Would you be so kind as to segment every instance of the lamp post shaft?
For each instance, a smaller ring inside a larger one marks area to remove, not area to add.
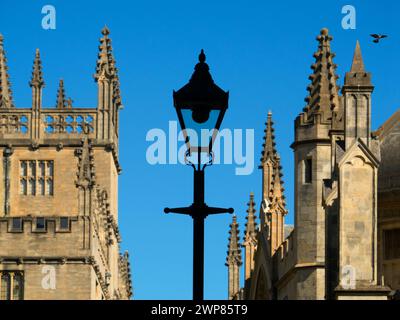
[[[204,221],[204,217],[193,217],[193,227],[194,232],[193,237],[194,237],[193,248],[193,301],[202,301],[204,298]]]
[[[204,195],[205,191],[204,178],[204,170],[194,170],[194,206],[195,210],[192,217],[193,219],[193,300],[198,301],[202,301],[204,298],[204,224],[206,213],[201,211],[204,206]]]

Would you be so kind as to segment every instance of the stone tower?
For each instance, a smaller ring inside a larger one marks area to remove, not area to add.
[[[32,108],[14,108],[7,69],[2,36],[0,36],[0,145],[3,150],[3,158],[0,173],[4,182],[0,198],[0,299],[129,299],[132,293],[128,255],[119,253],[121,238],[118,226],[118,176],[121,171],[118,155],[118,112],[121,107],[119,81],[108,28],[103,28],[95,77],[98,87],[98,102],[96,108],[77,108],[72,106],[72,100],[65,97],[64,81],[60,81],[56,100],[52,108],[43,108],[42,101],[44,82],[40,52],[36,49],[30,86],[32,90]]]
[[[318,44],[318,49],[314,55],[315,62],[312,66],[313,73],[310,77],[311,83],[308,87],[309,95],[306,99],[307,104],[303,111],[297,118],[295,122],[295,141],[292,146],[295,156],[295,242],[297,247],[296,262],[298,267],[296,270],[298,299],[324,299],[325,293],[325,213],[322,203],[322,194],[323,180],[331,177],[331,142],[330,131],[333,127],[332,114],[340,108],[337,81],[338,77],[335,73],[336,66],[333,62],[334,54],[331,50],[330,43],[332,39],[327,29],[323,29],[317,38]]]
[[[239,226],[237,222],[237,218],[234,214],[230,228],[229,234],[230,234],[226,261],[226,265],[228,268],[228,300],[239,300],[241,295],[240,284],[240,268],[242,264],[241,251],[241,247],[239,241]]]

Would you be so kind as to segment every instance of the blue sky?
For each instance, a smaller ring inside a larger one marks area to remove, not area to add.
[[[120,177],[119,214],[123,239],[122,248],[130,251],[135,294],[135,299],[191,299],[192,269],[192,221],[187,217],[162,214],[164,206],[188,206],[192,200],[192,170],[182,165],[150,166],[146,160],[146,150],[150,144],[145,138],[148,131],[154,127],[168,131],[168,122],[177,119],[172,104],[172,90],[180,88],[189,80],[200,49],[204,47],[215,82],[224,89],[230,91],[230,105],[221,127],[235,129],[254,129],[256,167],[260,157],[264,125],[268,110],[272,110],[275,123],[277,146],[282,158],[287,200],[290,213],[287,222],[293,222],[293,154],[289,147],[294,138],[293,121],[304,106],[312,56],[317,46],[315,39],[321,28],[328,27],[334,38],[332,45],[342,85],[344,74],[350,67],[356,40],[360,40],[366,68],[373,73],[373,82],[376,88],[373,98],[373,129],[382,124],[400,106],[399,74],[400,28],[398,22],[399,2],[391,0],[369,1],[211,1],[102,1],[4,1],[1,6],[0,31],[4,36],[15,102],[20,107],[29,107],[31,103],[31,92],[28,85],[35,48],[41,48],[46,86],[43,99],[45,107],[55,105],[58,80],[63,77],[67,93],[78,107],[96,107],[97,90],[93,78],[100,30],[106,24],[110,29],[120,75],[122,96],[125,108],[121,113],[120,151],[123,173]],[[257,206],[260,202],[261,178],[259,169],[249,176],[235,176],[235,165],[221,165],[208,168],[206,174],[206,200],[209,205],[234,207],[243,231],[246,206],[250,192],[254,191]],[[205,295],[207,299],[225,299],[227,295],[227,271],[224,265],[230,215],[208,217],[206,225]],[[54,5],[57,11],[57,30],[41,29],[41,8],[47,4]],[[343,30],[341,8],[350,3],[357,9],[357,30]],[[374,45],[369,37],[369,33],[388,33],[390,37],[379,45]]]

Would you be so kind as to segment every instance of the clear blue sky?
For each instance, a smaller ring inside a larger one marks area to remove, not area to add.
[[[269,109],[273,111],[279,152],[282,158],[289,213],[288,223],[293,222],[293,155],[289,146],[293,141],[293,121],[304,106],[312,57],[317,45],[315,38],[322,27],[328,27],[334,36],[333,49],[337,54],[338,73],[342,84],[344,72],[349,70],[356,40],[360,40],[367,70],[372,72],[376,90],[373,97],[373,128],[377,129],[400,105],[399,77],[400,73],[400,30],[398,19],[400,4],[392,0],[368,1],[351,0],[357,11],[357,30],[345,30],[341,28],[341,8],[350,1],[175,1],[55,1],[1,1],[0,31],[4,36],[15,101],[18,107],[31,106],[31,92],[28,86],[35,47],[41,49],[46,85],[43,98],[45,107],[54,105],[59,77],[64,79],[67,95],[72,97],[75,106],[85,107],[96,106],[96,85],[93,80],[100,30],[106,24],[110,28],[118,66],[125,109],[121,113],[121,162],[124,173],[120,176],[119,213],[123,239],[122,248],[130,251],[135,294],[135,299],[191,299],[192,269],[192,221],[187,217],[162,214],[164,206],[188,206],[192,200],[192,170],[182,165],[151,166],[146,161],[146,133],[153,128],[168,129],[168,121],[177,120],[172,105],[172,89],[178,89],[188,81],[201,48],[205,49],[214,79],[223,88],[230,91],[230,106],[222,126],[228,128],[255,129],[256,166],[259,162],[265,120]],[[235,176],[234,165],[222,165],[209,168],[206,173],[206,201],[211,205],[235,207],[243,231],[246,206],[249,193],[253,190],[258,206],[260,202],[261,186],[260,170],[255,170],[251,176]],[[209,217],[206,224],[206,237],[205,296],[209,299],[225,299],[227,295],[227,271],[224,265],[226,255],[228,231],[231,215]],[[41,29],[41,7],[47,4],[53,4],[57,10],[57,29],[49,31]],[[387,33],[391,36],[379,45],[373,45],[369,37],[369,33]]]

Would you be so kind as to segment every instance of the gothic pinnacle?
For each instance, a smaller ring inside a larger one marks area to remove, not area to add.
[[[41,63],[40,53],[39,49],[36,49],[36,51],[33,68],[31,81],[29,83],[31,87],[35,87],[40,88],[44,87],[45,84],[43,79],[42,68],[42,61]]]
[[[241,248],[239,242],[239,226],[237,222],[237,218],[236,215],[233,215],[232,222],[230,226],[230,228],[229,235],[230,233],[229,240],[228,249],[226,263],[227,266],[232,263],[237,263],[240,265],[242,264],[241,255]]]
[[[272,117],[272,112],[270,111],[269,110],[267,120],[265,124],[266,125],[264,140],[262,155],[261,161],[261,165],[265,163],[268,159],[274,159],[276,155],[276,151],[275,146],[276,146],[274,132]]]
[[[255,207],[254,196],[254,192],[250,193],[250,199],[248,203],[247,215],[246,218],[247,222],[245,226],[246,226],[245,237],[244,239],[247,240],[250,238],[254,238],[255,237],[257,225],[256,220],[255,211],[256,213]]]
[[[56,107],[59,109],[64,109],[66,106],[66,101],[65,94],[64,83],[62,79],[60,79],[59,84],[59,86],[57,94],[57,102]]]
[[[111,39],[109,38],[110,30],[105,26],[101,32],[103,36],[100,39],[98,58],[96,66],[96,72],[94,77],[97,82],[101,76],[106,75],[107,77],[111,77],[115,75],[115,63],[112,51]]]
[[[329,34],[329,29],[323,28],[317,38],[318,43],[318,50],[314,53],[315,63],[311,66],[313,73],[310,77],[311,83],[308,87],[309,94],[305,100],[307,104],[303,110],[309,115],[316,113],[323,113],[326,120],[330,119],[332,111],[338,107],[339,107],[339,97],[338,93],[339,89],[337,82],[338,77],[336,74],[337,65],[332,62],[335,54],[331,52],[331,47],[330,42],[334,39]]]
[[[359,41],[357,41],[355,49],[351,68],[350,72],[347,72],[345,77],[344,86],[342,92],[348,88],[353,86],[373,87],[371,80],[371,73],[366,71],[362,55]]]
[[[9,79],[8,71],[7,62],[3,45],[3,37],[1,33],[0,36],[0,108],[10,108],[14,107],[12,99],[12,94],[11,85]]]
[[[274,170],[272,185],[271,194],[270,200],[271,198],[272,203],[279,203],[281,207],[285,210],[284,214],[288,213],[287,212],[285,208],[286,205],[284,193],[284,188],[283,186],[284,182],[282,178],[283,177],[281,164],[280,161],[280,157],[281,156],[277,155]]]

